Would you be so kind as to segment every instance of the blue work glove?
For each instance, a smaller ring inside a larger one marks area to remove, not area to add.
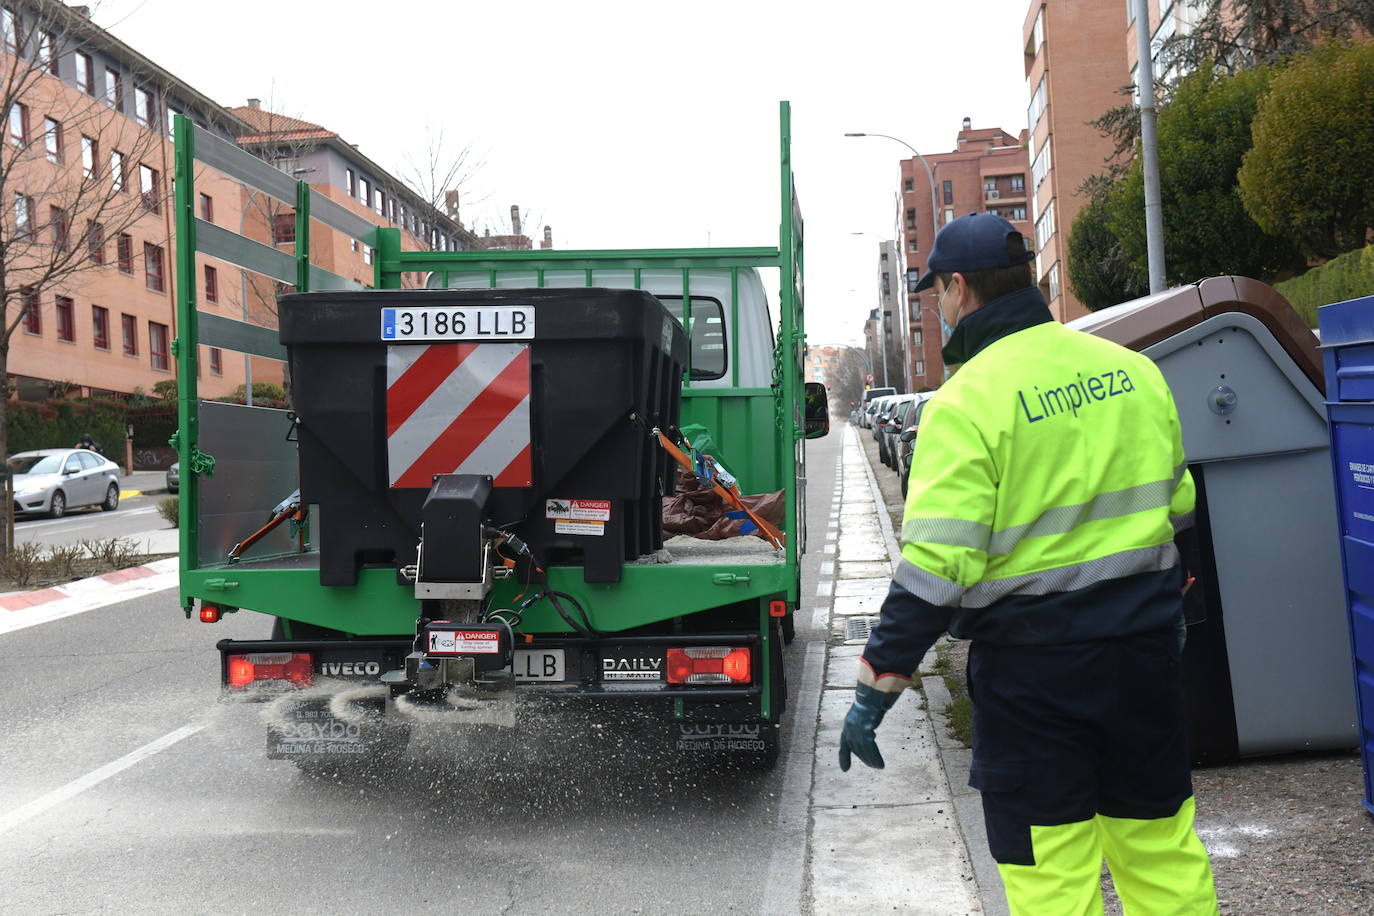
[[[875,733],[885,714],[900,697],[901,692],[883,692],[865,684],[859,684],[856,688],[854,702],[845,718],[840,738],[839,751],[839,762],[841,770],[847,772],[851,765],[851,753],[869,767],[881,769],[886,765],[876,744]]]

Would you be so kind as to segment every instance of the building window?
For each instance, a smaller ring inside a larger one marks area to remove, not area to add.
[[[176,117],[183,113],[170,106],[167,111],[166,124],[166,133],[168,138],[175,141],[175,129]]]
[[[917,328],[913,333],[912,345],[915,347],[923,347],[923,329]]]
[[[218,302],[218,294],[217,271],[215,267],[208,265],[204,265],[204,295],[207,302],[213,303]]]
[[[92,305],[92,320],[93,340],[95,348],[106,351],[110,350],[109,327],[109,313],[106,307]]]
[[[294,242],[296,237],[296,225],[295,214],[291,212],[284,212],[273,215],[273,244],[280,244]]]
[[[200,218],[206,222],[213,222],[213,203],[212,198],[207,194],[199,193],[200,211]]]
[[[51,233],[50,240],[54,248],[63,251],[68,250],[70,227],[70,220],[66,210],[55,206],[50,206],[50,218],[49,222]]]
[[[1052,167],[1051,144],[1052,137],[1047,137],[1032,164],[1032,179],[1034,187],[1037,191]]]
[[[945,180],[942,182],[943,190],[943,203],[947,205],[949,204],[953,204],[953,189],[951,180]]]
[[[923,359],[917,359],[915,362],[915,366],[914,371],[917,376],[925,376],[925,365]]]
[[[120,272],[130,275],[134,274],[133,255],[133,243],[131,235],[120,233],[117,237],[117,264]]]
[[[150,212],[156,214],[161,212],[160,205],[160,175],[158,171],[140,162],[139,169],[139,178],[140,192],[144,208]]]
[[[169,370],[170,366],[168,351],[168,329],[166,325],[150,321],[148,325],[149,331],[150,355],[152,369],[165,371]]]
[[[22,292],[24,307],[24,325],[26,333],[37,335],[42,335],[42,323],[40,299],[36,290],[27,289]]]
[[[21,192],[15,192],[15,201],[16,231],[19,236],[24,237],[32,235],[34,228],[33,222],[35,204],[33,198],[26,195]]]
[[[916,217],[916,211],[913,209],[906,209],[906,229],[915,229]]]
[[[122,109],[123,105],[122,77],[118,71],[107,68],[105,72],[105,101],[117,109]]]
[[[57,328],[57,336],[60,341],[69,342],[75,342],[74,302],[71,298],[58,295],[55,299],[55,305]]]
[[[117,191],[125,191],[127,187],[126,158],[124,154],[118,151],[112,151],[110,157],[111,178],[113,189]]]
[[[41,67],[54,75],[58,75],[58,61],[55,55],[56,37],[52,32],[45,31],[40,33],[38,43],[37,60]]]
[[[908,252],[915,252],[919,251],[917,239],[913,233],[912,235],[908,237],[907,248]]]
[[[356,174],[353,169],[349,168],[346,171],[346,179],[347,191],[350,198],[357,198],[357,183]]]
[[[145,242],[144,246],[145,266],[145,283],[148,289],[159,292],[164,291],[163,260],[163,249],[159,246]]]
[[[367,179],[359,179],[359,192],[358,199],[367,207],[371,208],[372,191],[371,186]]]
[[[1036,242],[1037,250],[1044,251],[1048,240],[1052,238],[1055,232],[1054,202],[1052,199],[1046,206],[1036,222]]]
[[[0,8],[0,34],[3,38],[3,46],[5,50],[12,52],[18,50],[17,33],[17,24],[15,14],[7,8]]]
[[[9,113],[9,134],[13,143],[20,146],[26,144],[28,140],[28,107],[21,103],[12,103]]]
[[[1024,174],[1019,174],[1011,176],[1011,191],[1015,193],[1024,193],[1025,189],[1025,185]]]
[[[380,215],[385,216],[387,205],[387,196],[385,192],[379,189],[376,198],[376,212]]]
[[[81,138],[81,152],[83,176],[88,179],[97,177],[98,173],[99,157],[98,140],[84,135]]]
[[[150,90],[140,87],[135,87],[135,120],[140,124],[151,127],[155,125],[155,118],[156,112],[153,95]]]
[[[904,180],[903,191],[909,193],[914,190],[914,179],[908,178]]]
[[[371,246],[363,245],[363,260],[366,265],[373,265],[374,251]]]
[[[946,208],[944,211],[944,224],[947,224],[953,221],[954,217],[954,212],[953,208]]]
[[[137,357],[138,353],[137,342],[137,318],[133,315],[124,313],[121,317],[123,353],[127,356]]]
[[[208,347],[210,374],[217,376],[223,376],[222,352],[220,348],[214,347]]]
[[[61,123],[49,117],[44,120],[44,140],[46,155],[49,161],[55,163],[61,163],[63,158],[63,151]]]
[[[1013,207],[1008,210],[1005,217],[1014,221],[1024,221],[1027,217],[1027,208],[1023,205]]]
[[[90,55],[78,51],[74,56],[76,65],[76,78],[77,86],[85,93],[92,96],[96,94],[94,79],[94,69]]]
[[[1047,92],[1046,75],[1042,76],[1032,95],[1028,110],[1028,118],[1029,128],[1033,132],[1045,110],[1047,102]]]
[[[915,293],[919,277],[919,270],[913,268],[907,270],[907,289],[908,293]]]
[[[1059,265],[1057,261],[1050,269],[1048,276],[1049,298],[1051,302],[1060,297],[1060,290]]]
[[[102,266],[105,262],[104,249],[104,234],[103,225],[88,220],[86,234],[88,254],[92,263]]]

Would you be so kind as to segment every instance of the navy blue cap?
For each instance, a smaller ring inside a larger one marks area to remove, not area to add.
[[[931,288],[937,272],[964,272],[1006,267],[1031,261],[1035,253],[1026,249],[1023,236],[1008,220],[994,214],[973,212],[947,223],[938,233],[928,261],[928,271],[915,286],[914,291],[919,292]]]

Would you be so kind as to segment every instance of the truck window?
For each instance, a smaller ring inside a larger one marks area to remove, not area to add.
[[[709,380],[722,378],[726,374],[727,362],[727,341],[722,303],[718,299],[707,297],[691,296],[691,312],[692,326],[691,333],[690,376],[691,380]],[[655,295],[678,321],[682,323],[682,296]]]

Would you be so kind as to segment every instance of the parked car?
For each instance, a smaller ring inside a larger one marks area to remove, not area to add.
[[[885,465],[890,463],[888,448],[887,428],[891,421],[893,412],[903,396],[895,395],[884,399],[883,404],[875,416],[875,437],[878,442],[880,459]]]
[[[867,388],[863,393],[861,404],[860,422],[863,427],[868,428],[871,424],[872,413],[870,409],[875,399],[885,396],[896,394],[895,388],[891,387]]]
[[[920,398],[909,411],[897,441],[898,467],[903,498],[907,495],[910,473],[920,421],[925,408],[929,402],[933,393],[927,392],[917,396]]]
[[[889,402],[896,395],[887,395],[876,399],[872,403],[869,424],[874,440],[879,442],[881,447],[881,424],[884,417],[884,412]]]
[[[913,403],[918,400],[918,396],[914,394],[904,394],[896,397],[889,409],[889,418],[884,427],[883,436],[886,441],[880,451],[885,457],[885,464],[894,471],[898,470],[897,446],[899,433],[905,428],[904,421]]]
[[[109,512],[118,507],[120,495],[119,466],[91,450],[65,448],[27,451],[13,455],[7,461],[7,468],[13,476],[15,514],[45,513],[53,518],[60,518],[71,508],[97,505]]]
[[[169,493],[176,494],[179,492],[179,461],[172,464],[166,473],[166,487]]]

